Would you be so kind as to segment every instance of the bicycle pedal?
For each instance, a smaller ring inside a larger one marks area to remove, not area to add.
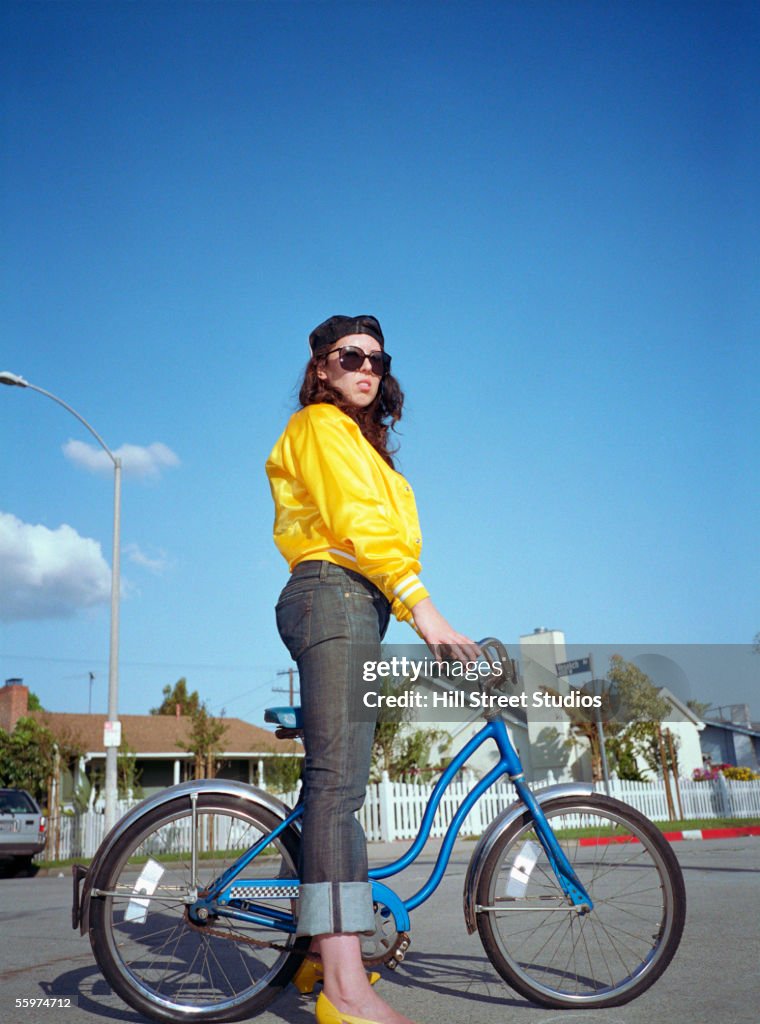
[[[386,966],[391,970],[395,970],[398,965],[405,959],[405,955],[410,945],[411,939],[408,933],[402,933],[398,936],[400,940],[393,953],[393,956],[386,962]]]

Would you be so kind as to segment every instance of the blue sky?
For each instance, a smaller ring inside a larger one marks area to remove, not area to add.
[[[289,663],[274,626],[273,607],[288,570],[271,541],[272,506],[262,464],[293,409],[311,327],[333,312],[377,314],[407,398],[398,465],[415,486],[423,529],[423,577],[441,611],[464,633],[516,639],[540,625],[564,630],[571,644],[748,644],[760,627],[758,544],[758,136],[760,11],[753,3],[542,2],[530,3],[112,3],[4,3],[0,15],[3,89],[2,208],[6,252],[0,365],[57,394],[87,418],[111,447],[137,446],[141,471],[124,477],[120,710],[145,713],[181,675],[216,709],[258,721]],[[89,671],[94,671],[93,710],[106,706],[112,479],[88,465],[86,432],[64,410],[35,393],[3,387],[0,397],[0,666],[2,677],[21,676],[51,710],[87,711]],[[747,700],[760,719],[756,682],[711,677],[694,696],[720,704]],[[395,625],[388,638],[408,643],[408,627]]]

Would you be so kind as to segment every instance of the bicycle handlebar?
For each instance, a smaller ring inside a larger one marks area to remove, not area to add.
[[[483,693],[506,689],[506,684],[518,685],[518,678],[515,663],[510,657],[506,647],[497,637],[487,637],[477,642],[482,658],[492,666],[492,671],[487,675],[480,677],[479,683]]]

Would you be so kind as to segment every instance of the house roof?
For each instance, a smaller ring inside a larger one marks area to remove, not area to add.
[[[122,735],[127,744],[139,755],[172,755],[180,757],[188,753],[177,743],[189,745],[191,720],[189,716],[151,715],[121,715]],[[302,745],[292,740],[280,740],[271,732],[237,718],[222,718],[226,728],[218,744],[220,754],[242,757],[261,755],[303,753]],[[55,736],[76,741],[90,754],[104,754],[104,725],[107,719],[105,715],[37,711],[29,714],[48,726]]]
[[[752,723],[752,729],[738,724],[724,721],[711,719],[705,719],[705,725],[707,726],[754,737],[760,738],[760,729],[757,727],[759,723]]]
[[[657,690],[659,696],[668,700],[672,706],[681,712],[687,720],[692,722],[699,730],[702,725],[702,721],[698,715],[684,703],[666,687],[658,687]]]

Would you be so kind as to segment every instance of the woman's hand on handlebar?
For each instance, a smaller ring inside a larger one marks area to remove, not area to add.
[[[453,628],[435,607],[430,598],[425,598],[414,606],[412,613],[415,628],[425,641],[437,660],[441,661],[445,657],[450,657],[457,661],[464,662],[477,660],[481,652],[476,643]]]

